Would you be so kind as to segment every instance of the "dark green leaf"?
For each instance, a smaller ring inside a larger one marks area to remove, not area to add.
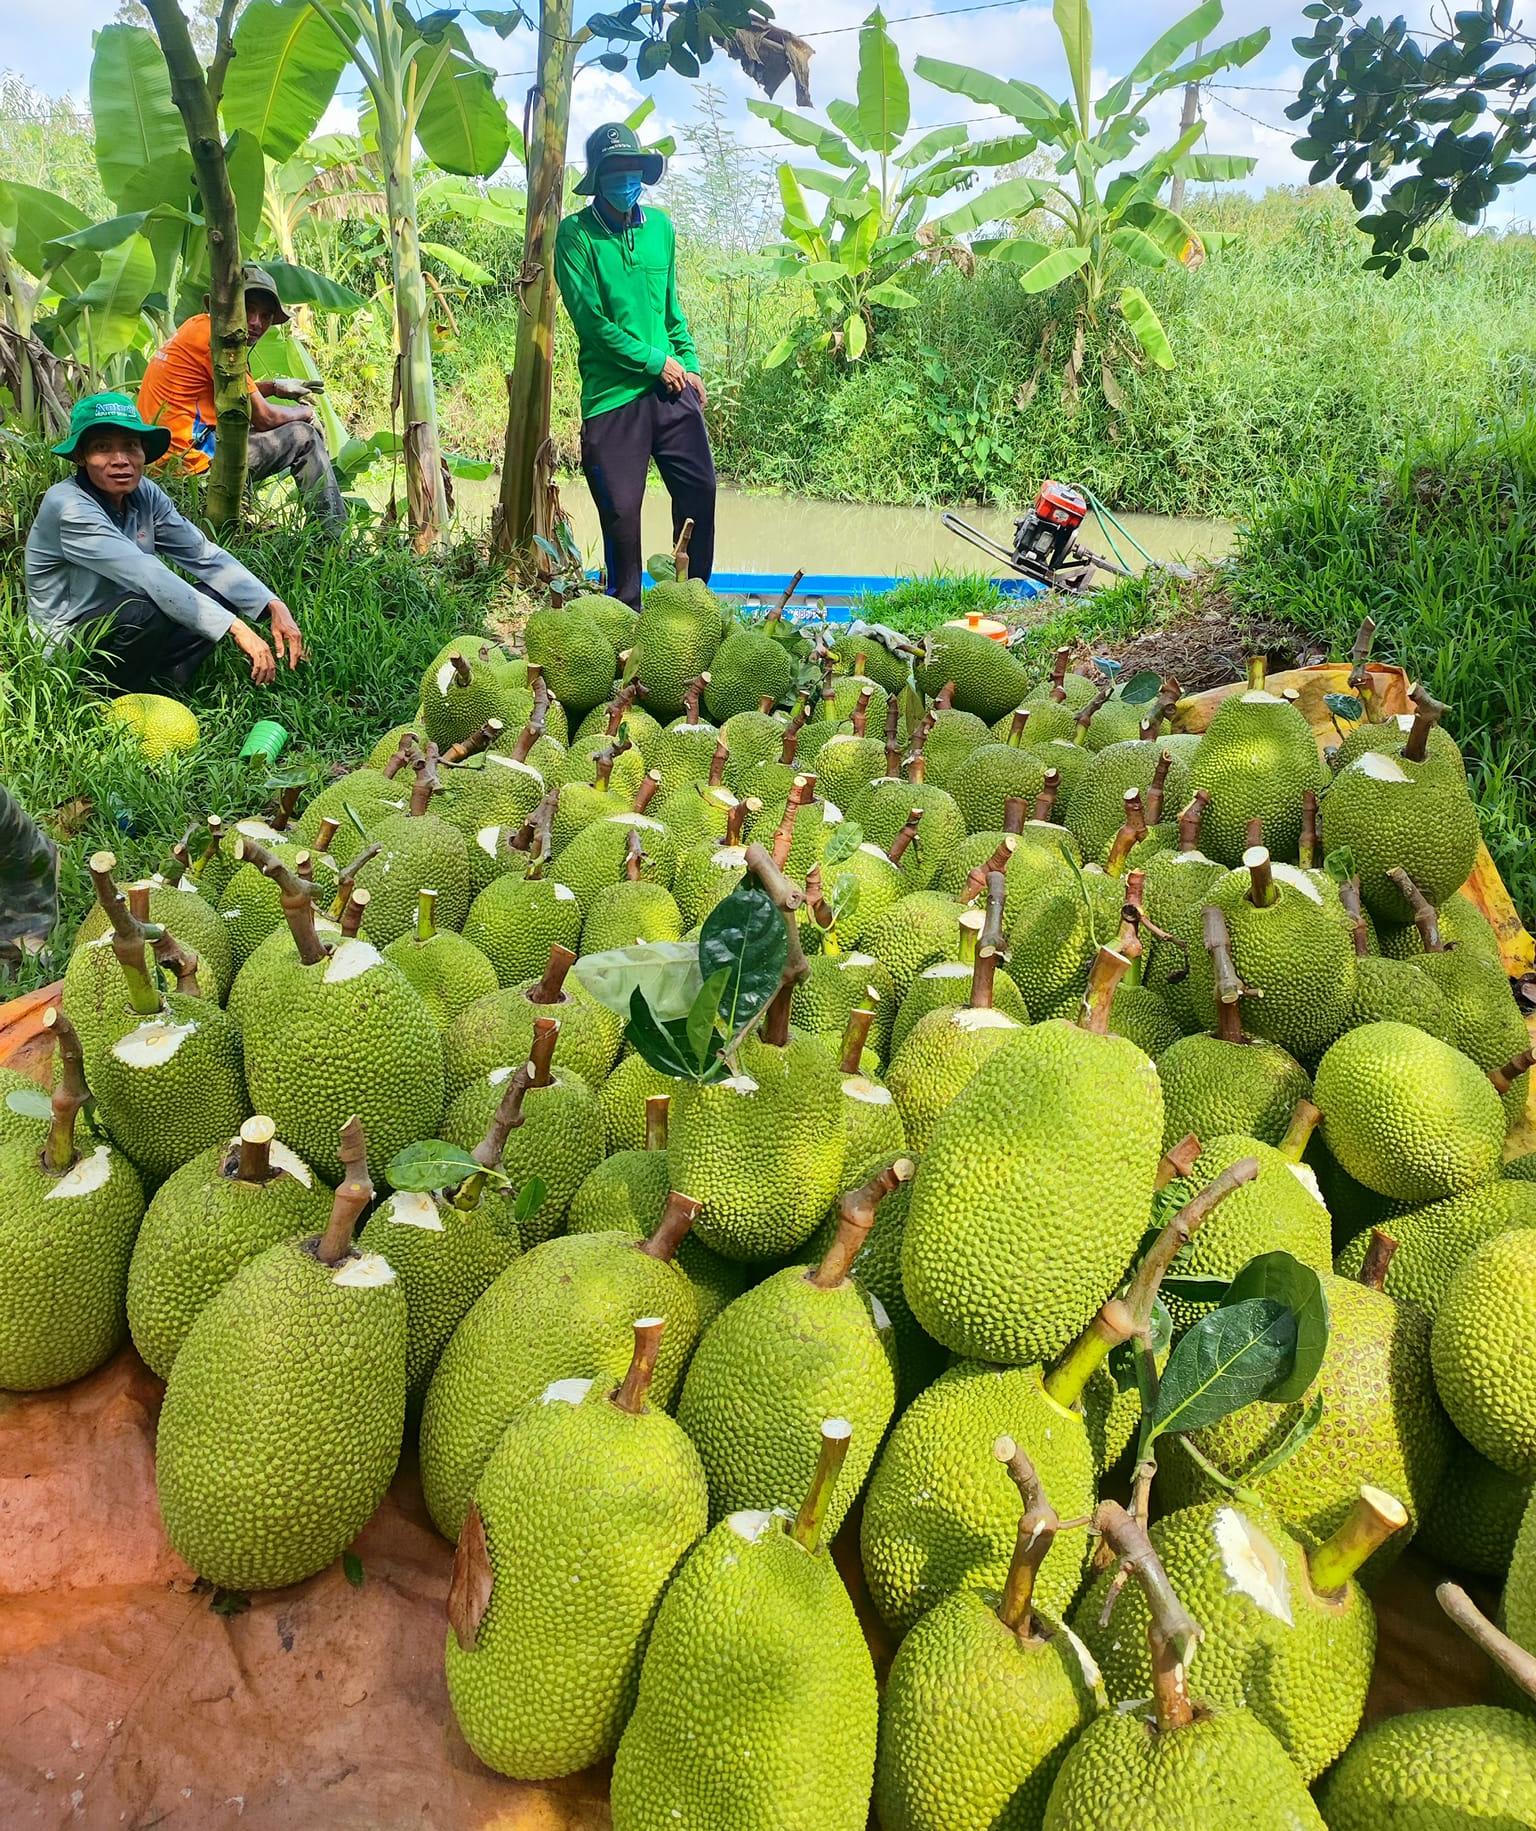
[[[1198,1320],[1175,1347],[1162,1377],[1153,1433],[1196,1431],[1268,1395],[1271,1387],[1290,1376],[1297,1339],[1296,1318],[1285,1305],[1266,1298],[1216,1309]]]
[[[481,1167],[469,1152],[462,1147],[440,1140],[426,1140],[405,1147],[388,1165],[386,1176],[393,1188],[400,1191],[426,1193],[457,1186],[467,1178],[480,1173]]]
[[[6,1097],[5,1104],[10,1111],[20,1116],[45,1120],[51,1119],[52,1111],[50,1095],[40,1087],[13,1089]]]
[[[1321,1368],[1329,1341],[1330,1321],[1325,1288],[1318,1273],[1285,1251],[1277,1251],[1258,1256],[1246,1264],[1232,1282],[1223,1305],[1230,1306],[1258,1298],[1280,1302],[1291,1310],[1297,1323],[1294,1363],[1289,1377],[1273,1387],[1267,1395],[1271,1403],[1287,1403],[1301,1398],[1308,1391]]]
[[[1294,1456],[1316,1430],[1321,1422],[1326,1408],[1323,1394],[1319,1389],[1303,1407],[1291,1428],[1276,1447],[1245,1470],[1242,1478],[1244,1485],[1249,1485],[1277,1469]]]
[[[1229,1280],[1220,1276],[1197,1274],[1181,1275],[1173,1268],[1162,1280],[1159,1288],[1167,1294],[1188,1303],[1220,1304],[1229,1289]]]
[[[343,1553],[342,1560],[344,1574],[349,1584],[355,1588],[361,1588],[365,1580],[365,1571],[362,1561],[355,1552],[348,1550]]]
[[[626,1039],[641,1056],[658,1071],[679,1079],[696,1080],[701,1078],[697,1058],[690,1053],[686,1037],[686,1023],[674,1027],[660,1022],[650,1010],[641,989],[637,986],[632,993],[629,1020],[626,1029]],[[676,1032],[677,1028],[683,1030],[681,1038]]]
[[[728,969],[727,981],[719,1001],[719,1014],[728,1034],[734,1036],[761,1012],[778,989],[788,949],[788,937],[782,916],[757,880],[750,875],[709,913],[700,931],[699,966],[701,974],[710,979],[722,968]]]
[[[687,1018],[703,983],[697,942],[651,942],[580,957],[571,970],[572,976],[598,1002],[623,1017],[630,1013],[633,991],[642,989],[652,1013],[662,1022]]]
[[[251,131],[268,155],[279,161],[289,158],[313,132],[330,101],[349,58],[348,49],[306,0],[248,0],[234,31],[235,56],[228,72],[221,105],[226,126]],[[353,29],[344,11],[337,15],[345,29]]]
[[[1161,677],[1156,670],[1143,670],[1132,676],[1120,690],[1119,696],[1126,704],[1137,705],[1148,704],[1155,700],[1162,685]]]
[[[1339,718],[1352,722],[1358,722],[1365,717],[1365,709],[1363,703],[1358,697],[1349,693],[1329,693],[1324,696],[1324,703],[1335,718]]]
[[[280,299],[285,305],[313,305],[322,310],[349,313],[362,309],[368,302],[362,295],[323,274],[302,265],[266,256],[262,264],[273,280]]]
[[[523,1184],[518,1193],[514,1207],[514,1219],[520,1226],[532,1219],[543,1205],[547,1193],[545,1181],[536,1177]]]
[[[715,1033],[721,1003],[731,976],[729,967],[721,966],[704,982],[685,1020],[688,1044],[696,1061],[702,1063],[707,1059]]]

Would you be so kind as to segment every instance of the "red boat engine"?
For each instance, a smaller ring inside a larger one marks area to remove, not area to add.
[[[1071,561],[1074,541],[1089,507],[1086,498],[1074,489],[1055,481],[1046,481],[1041,487],[1031,510],[1015,523],[1014,562],[1020,571],[1048,585],[1054,582],[1057,571]]]

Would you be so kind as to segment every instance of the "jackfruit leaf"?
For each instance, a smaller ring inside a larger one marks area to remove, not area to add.
[[[1336,883],[1343,883],[1349,881],[1358,875],[1358,864],[1352,849],[1347,846],[1339,846],[1328,852],[1324,862],[1324,871]]]
[[[837,876],[832,886],[830,895],[826,899],[833,915],[834,926],[852,919],[857,912],[861,894],[859,881],[853,874],[844,873]]]
[[[514,1220],[520,1225],[532,1219],[543,1205],[547,1191],[545,1181],[536,1177],[530,1179],[520,1188],[514,1206]]]
[[[724,968],[728,974],[718,1002],[719,1017],[729,1035],[736,1036],[761,1012],[778,989],[788,949],[788,937],[783,918],[757,879],[748,876],[710,912],[700,931],[697,962],[701,976],[710,980]]]
[[[51,1119],[52,1108],[50,1095],[40,1087],[15,1089],[7,1095],[5,1103],[8,1109],[20,1116],[45,1120]]]
[[[404,1148],[389,1164],[386,1173],[389,1182],[396,1191],[427,1193],[457,1186],[468,1178],[483,1173],[482,1167],[466,1149],[442,1140],[434,1139],[415,1143]]]
[[[1244,1471],[1243,1486],[1249,1487],[1264,1476],[1273,1472],[1294,1456],[1316,1430],[1321,1422],[1325,1411],[1325,1402],[1323,1394],[1319,1389],[1302,1408],[1291,1428],[1276,1447]]]
[[[646,1003],[643,991],[637,986],[632,994],[629,1023],[626,1028],[626,1039],[653,1068],[674,1078],[697,1082],[710,1082],[720,1080],[729,1070],[719,1052],[719,1039],[712,1027],[703,1056],[695,1052],[689,1037],[687,1019],[664,1023],[655,1016]]]
[[[572,975],[595,1000],[622,1017],[630,1015],[633,991],[643,989],[649,1007],[661,1022],[687,1018],[699,993],[703,979],[697,942],[644,942],[579,958],[571,970]]]
[[[824,868],[837,864],[857,852],[864,839],[864,831],[857,822],[846,820],[834,828],[823,850],[822,863]]]
[[[1109,675],[1113,678],[1118,676],[1123,670],[1123,664],[1118,660],[1108,657],[1096,657],[1092,658],[1094,667],[1100,671]]]
[[[1330,693],[1323,696],[1325,705],[1334,717],[1357,723],[1363,719],[1365,710],[1363,703],[1357,696],[1349,693]]]
[[[1156,670],[1143,670],[1132,676],[1120,690],[1119,696],[1125,703],[1135,705],[1148,704],[1155,700],[1162,684],[1161,677]]]
[[[360,816],[351,803],[344,803],[344,811],[361,836],[366,838],[367,830]]]
[[[1137,1386],[1137,1341],[1133,1339],[1116,1345],[1110,1352],[1108,1365],[1118,1390],[1127,1391]],[[1160,1356],[1169,1348],[1172,1332],[1172,1317],[1161,1297],[1154,1297],[1150,1323],[1151,1343],[1154,1356]]]
[[[722,966],[705,981],[686,1018],[688,1040],[696,1059],[704,1060],[719,1018],[721,1000],[725,995],[731,975],[729,967]]]
[[[1329,1341],[1330,1319],[1325,1289],[1318,1273],[1287,1252],[1277,1251],[1257,1256],[1248,1262],[1232,1281],[1223,1304],[1228,1307],[1255,1299],[1270,1299],[1286,1305],[1296,1318],[1297,1334],[1294,1361],[1290,1376],[1275,1386],[1266,1396],[1271,1403],[1288,1403],[1304,1398],[1321,1368]]]
[[[1225,1299],[1231,1282],[1223,1277],[1203,1274],[1181,1275],[1175,1268],[1161,1280],[1160,1289],[1167,1294],[1189,1303],[1219,1304]],[[1175,1258],[1174,1267],[1179,1263]]]
[[[1151,1436],[1202,1429],[1252,1402],[1267,1399],[1274,1387],[1289,1379],[1294,1363],[1297,1338],[1296,1316],[1282,1303],[1269,1298],[1258,1298],[1216,1309],[1197,1321],[1176,1346],[1162,1375]]]
[[[651,556],[647,561],[646,569],[654,582],[673,581],[676,577],[676,566],[671,553],[659,553]]]
[[[348,1550],[343,1553],[342,1560],[343,1571],[347,1581],[353,1588],[361,1588],[365,1581],[365,1570],[362,1561],[355,1552]]]

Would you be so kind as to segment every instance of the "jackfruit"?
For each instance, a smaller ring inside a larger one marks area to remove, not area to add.
[[[275,836],[278,842],[311,849],[316,845],[323,823],[335,820],[340,833],[333,843],[343,849],[360,849],[366,840],[359,838],[382,819],[408,811],[413,780],[410,770],[402,770],[390,778],[379,769],[365,767],[353,771],[326,786],[308,801],[297,819],[281,834]],[[265,823],[256,823],[257,829],[247,835],[271,847],[275,841],[259,829]],[[245,831],[248,823],[242,821],[238,830]]]
[[[720,617],[712,602],[704,602],[690,587],[693,582],[667,581],[653,585],[644,597],[630,655],[629,671],[647,690],[646,708],[658,719],[674,718],[683,710],[686,685],[709,668],[721,637]]]
[[[893,1038],[896,1001],[894,984],[887,969],[871,955],[857,952],[814,955],[808,961],[809,975],[794,987],[790,1016],[795,1026],[803,1031],[841,1035],[851,1013],[860,1006],[872,1005],[874,1016],[867,1041],[882,1060],[888,1055]]]
[[[1458,949],[1426,952],[1413,965],[1437,987],[1443,998],[1448,1030],[1446,1039],[1487,1074],[1502,1068],[1529,1049],[1532,1041],[1519,1007],[1515,1003],[1502,963],[1494,965]],[[1524,1115],[1530,1083],[1529,1070],[1515,1076],[1502,1096],[1509,1125],[1515,1125]]]
[[[1404,713],[1377,723],[1361,723],[1346,734],[1332,763],[1336,773],[1350,765],[1367,752],[1374,752],[1401,759],[1415,723],[1415,714]],[[1465,763],[1459,747],[1443,726],[1436,724],[1427,731],[1425,760],[1444,767],[1447,772],[1462,781],[1466,779]]]
[[[47,1118],[30,1111],[40,1093],[46,1097],[46,1090],[30,1077],[0,1064],[0,1144],[22,1139],[40,1145],[47,1129]],[[9,1102],[12,1094],[17,1096],[16,1107]]]
[[[163,926],[198,957],[198,979],[202,996],[222,1005],[228,996],[234,969],[228,925],[186,878],[175,884],[150,878],[145,921]],[[105,912],[98,903],[80,923],[73,946],[74,951],[109,932],[110,926]]]
[[[1514,1228],[1536,1227],[1536,1185],[1502,1177],[1423,1207],[1398,1210],[1380,1222],[1397,1246],[1386,1271],[1384,1287],[1390,1295],[1416,1305],[1433,1321],[1453,1276],[1467,1257],[1486,1242]],[[1357,1276],[1370,1249],[1372,1228],[1368,1224],[1343,1243],[1337,1254],[1335,1269],[1343,1277]]]
[[[1117,694],[1113,695],[1093,713],[1089,721],[1084,742],[1089,752],[1098,752],[1113,743],[1139,740],[1142,726],[1150,713],[1150,706],[1128,703]],[[1159,720],[1159,730],[1163,721]]]
[[[924,890],[898,899],[859,932],[859,946],[887,968],[897,1000],[903,999],[918,975],[929,965],[957,956],[961,907],[952,898]]]
[[[546,778],[540,770],[513,757],[488,752],[475,763],[445,772],[449,792],[438,798],[434,812],[462,833],[472,859],[472,885],[474,878],[473,853],[479,834],[488,826],[504,827],[515,833],[533,815],[546,791]]]
[[[647,1103],[651,1097],[662,1094],[670,1096],[674,1085],[672,1077],[653,1067],[639,1054],[631,1052],[623,1057],[596,1090],[604,1120],[607,1151],[612,1152],[644,1150],[647,1140]]]
[[[421,723],[429,740],[444,749],[471,736],[491,718],[501,718],[509,731],[520,729],[524,718],[518,711],[518,689],[504,672],[505,657],[481,638],[466,637],[453,640],[428,668],[421,681]]]
[[[1520,1527],[1533,1490],[1531,1479],[1510,1473],[1487,1460],[1458,1436],[1441,1483],[1419,1525],[1417,1540],[1422,1550],[1450,1567],[1502,1579],[1510,1569]],[[1514,1620],[1508,1618],[1510,1605],[1506,1599],[1506,1625],[1516,1639],[1523,1639]],[[1536,1643],[1536,1620],[1531,1619],[1524,1639]]]
[[[647,767],[659,774],[662,793],[670,794],[689,784],[708,782],[722,733],[708,721],[682,717],[669,724],[649,742],[644,757]],[[730,778],[736,774],[727,761],[728,785],[734,788],[737,784]]]
[[[1016,853],[1009,872],[1009,953],[1006,968],[1036,1020],[1077,1016],[1098,948],[1117,934],[1125,898],[1124,883],[1095,869],[1072,876],[1067,870],[1052,870],[1050,881],[1060,882],[1062,888],[1031,896],[1026,892],[1021,910],[1013,908]]]
[[[174,699],[151,693],[132,693],[111,698],[101,709],[104,717],[132,732],[145,759],[153,763],[175,753],[193,751],[201,740],[198,721],[189,708]]]
[[[1357,1028],[1364,1024],[1383,1021],[1406,1023],[1455,1046],[1451,1010],[1437,982],[1416,964],[1377,956],[1366,956],[1357,961],[1353,999],[1345,1021],[1345,1028]],[[1506,1054],[1496,1066],[1511,1058]]]
[[[690,848],[679,860],[673,882],[673,888],[681,920],[687,929],[697,927],[711,911],[740,885],[746,875],[746,851],[743,845],[723,845],[705,841]]]
[[[395,964],[421,997],[439,1031],[446,1033],[467,1008],[498,990],[497,969],[473,941],[450,930],[440,932],[435,925],[436,892],[423,889],[419,894],[415,930],[401,935],[384,949],[384,957]]]
[[[1115,992],[1111,1005],[1108,1024],[1109,1033],[1125,1038],[1145,1054],[1160,1062],[1163,1053],[1182,1037],[1180,1027],[1161,997],[1145,986],[1122,984]]]
[[[598,893],[584,919],[581,932],[582,953],[599,953],[644,942],[680,940],[684,926],[681,911],[674,896],[659,884],[624,880]]]
[[[950,706],[929,714],[933,721],[925,736],[922,749],[926,767],[926,778],[937,786],[948,789],[954,777],[977,748],[988,744],[991,734],[986,723],[974,715]],[[878,730],[883,728],[886,707],[872,701],[868,714]],[[845,687],[854,683],[844,682]]]
[[[893,1056],[920,1020],[941,1007],[955,1007],[967,1003],[972,990],[973,964],[962,960],[938,961],[923,970],[913,982],[902,1001],[891,1029],[891,1049]],[[1020,1026],[1031,1021],[1022,996],[1009,976],[995,977],[992,987],[993,1007]]]
[[[790,656],[783,644],[757,629],[738,626],[725,637],[709,663],[710,678],[704,701],[717,727],[735,714],[754,710],[762,698],[783,699],[791,687],[792,667]]]
[[[445,1093],[448,1104],[495,1069],[521,1066],[530,1056],[538,1017],[558,1019],[559,1031],[552,1060],[555,1066],[572,1071],[590,1088],[602,1083],[621,1046],[623,1021],[592,998],[577,981],[564,979],[562,968],[570,963],[568,951],[556,950],[544,979],[506,988],[478,1002],[460,1017],[445,1038]]]
[[[1502,955],[1497,932],[1482,911],[1472,900],[1458,891],[1440,902],[1436,911],[1441,939],[1447,947],[1482,958],[1496,966],[1502,963]],[[1415,960],[1425,952],[1423,937],[1416,923],[1409,920],[1399,925],[1382,924],[1377,928],[1382,955],[1396,959]]]
[[[1147,791],[1152,785],[1165,752],[1174,758],[1163,779],[1165,803],[1178,808],[1188,800],[1192,785],[1190,766],[1161,740],[1129,740],[1109,745],[1092,758],[1068,794],[1064,821],[1081,846],[1084,858],[1102,862],[1126,817],[1125,796],[1129,790]]]
[[[690,1440],[663,1410],[649,1406],[638,1344],[636,1366],[618,1392],[598,1381],[558,1381],[513,1418],[476,1485],[472,1526],[460,1539],[455,1568],[455,1589],[491,1579],[481,1614],[450,1629],[444,1651],[449,1698],[466,1738],[481,1760],[497,1771],[528,1780],[572,1773],[612,1754],[634,1705],[642,1659],[657,1607],[677,1565],[707,1529],[707,1500],[703,1471]],[[643,1318],[635,1334],[653,1355],[663,1319]]]
[[[614,645],[594,620],[575,606],[579,601],[562,607],[541,605],[528,617],[523,634],[528,660],[542,668],[544,679],[573,724],[609,697],[618,665]]]
[[[909,684],[911,672],[909,661],[875,637],[854,629],[838,630],[833,642],[833,651],[839,672],[856,678],[861,672],[888,694],[898,694]]]
[[[1536,1230],[1521,1227],[1499,1236],[1476,1248],[1455,1270],[1434,1318],[1432,1354],[1436,1389],[1457,1430],[1480,1452],[1499,1467],[1525,1477],[1536,1476],[1536,1362],[1528,1347],[1536,1328]]]
[[[545,1186],[544,1199],[535,1215],[520,1225],[524,1244],[537,1244],[560,1231],[577,1188],[603,1156],[606,1135],[601,1110],[588,1084],[568,1068],[549,1069],[549,1079],[536,1078],[528,1090],[522,1108],[522,1122],[506,1137],[500,1165],[516,1187],[538,1178]],[[496,1068],[460,1093],[449,1105],[442,1121],[442,1137],[469,1150],[485,1138],[515,1070],[510,1065]]]
[[[639,619],[637,612],[626,603],[609,595],[597,593],[584,593],[567,601],[564,607],[567,613],[584,616],[597,625],[617,652],[627,650],[633,642]]]
[[[582,830],[555,860],[550,873],[556,881],[572,889],[584,910],[591,905],[599,893],[625,874],[629,832],[638,832],[643,848],[640,870],[642,879],[671,888],[677,859],[670,836],[660,822],[631,811],[607,815]]]
[[[970,833],[1002,829],[1008,799],[1019,796],[1032,807],[1043,786],[1046,765],[1036,750],[987,743],[974,748],[949,778],[949,789]]]
[[[1023,1025],[989,1003],[983,1006],[955,1005],[937,1008],[919,1020],[892,1056],[886,1080],[898,1108],[910,1147],[918,1154],[926,1150],[939,1120],[983,1065],[1019,1033]]]
[[[1472,871],[1480,839],[1478,818],[1464,785],[1426,766],[1405,763],[1376,752],[1366,752],[1337,775],[1322,802],[1322,841],[1329,852],[1348,847],[1359,870],[1361,895],[1367,907],[1382,922],[1404,922],[1414,914],[1410,904],[1386,873],[1401,867],[1432,903],[1438,903],[1460,889]]]
[[[583,910],[574,890],[550,877],[508,876],[499,877],[479,893],[462,922],[462,934],[490,962],[497,984],[504,988],[526,983],[544,970],[552,945],[576,952],[582,930]]]
[[[932,884],[947,856],[965,839],[966,822],[953,798],[942,789],[925,782],[899,782],[880,779],[857,795],[845,813],[862,827],[867,839],[883,849],[890,848],[916,808],[923,811],[914,839],[901,855],[900,865],[911,890],[923,890]]]
[[[1322,791],[1329,781],[1308,719],[1294,704],[1261,688],[1229,697],[1216,710],[1189,767],[1188,790],[1208,789],[1211,797],[1201,829],[1201,848],[1216,861],[1236,867],[1249,845],[1246,826],[1252,818],[1263,821],[1262,845],[1282,862],[1296,859],[1301,832],[1304,793]],[[1180,807],[1188,796],[1170,792],[1169,802]]]
[[[862,940],[907,893],[907,885],[899,866],[893,863],[882,848],[867,840],[848,856],[822,868],[822,896],[835,913],[835,936],[838,949],[857,948],[872,958]],[[803,942],[809,952],[822,932],[808,911],[802,921]],[[946,900],[947,907],[959,908]]]
[[[1536,1500],[1528,1500],[1517,1529],[1503,1597],[1503,1614],[1507,1631],[1516,1642],[1530,1652],[1536,1652]]]
[[[1318,1795],[1330,1831],[1450,1831],[1472,1825],[1523,1827],[1531,1822],[1530,1800],[1536,1796],[1536,1720],[1512,1710],[1476,1705],[1417,1711],[1376,1722],[1355,1742],[1322,1785]]]
[[[952,702],[959,710],[972,713],[989,725],[1015,708],[1024,697],[1030,683],[1021,664],[1002,643],[962,625],[945,624],[931,634],[926,643],[924,658],[915,665],[915,680],[920,691],[932,699],[951,681],[955,688]]]

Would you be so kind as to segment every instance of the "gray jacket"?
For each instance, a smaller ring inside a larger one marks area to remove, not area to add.
[[[76,626],[109,617],[127,597],[148,597],[170,618],[209,640],[223,639],[234,620],[233,613],[169,569],[159,554],[173,560],[251,620],[262,613],[275,593],[181,515],[160,486],[145,478],[125,500],[120,523],[93,489],[72,477],[47,490],[25,544],[25,570],[29,615],[51,644],[70,636]]]

